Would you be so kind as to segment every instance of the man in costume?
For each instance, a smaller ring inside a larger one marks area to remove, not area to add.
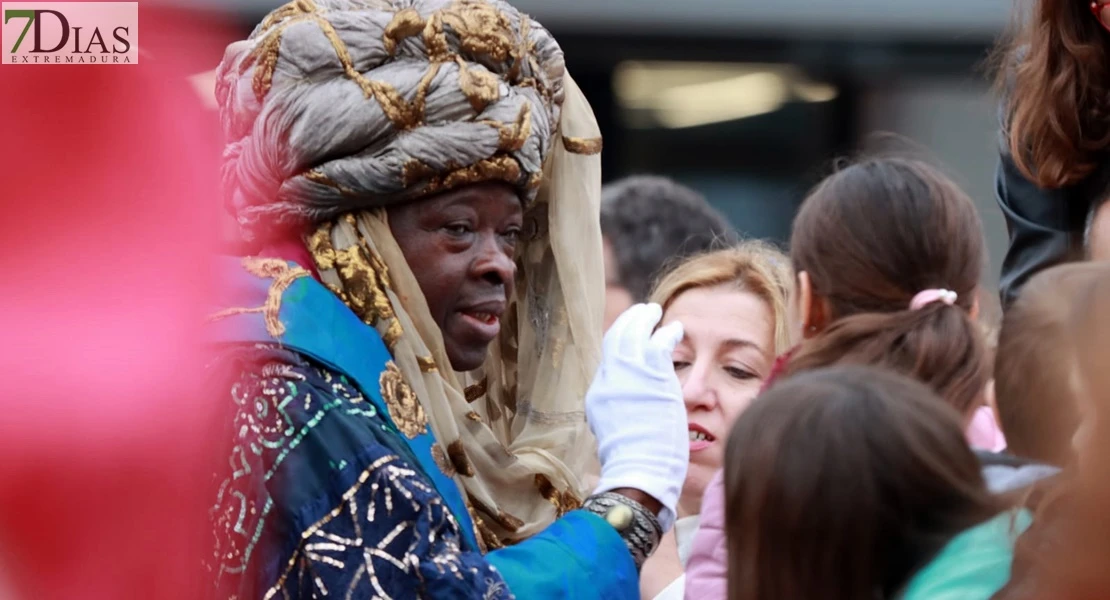
[[[243,238],[258,247],[258,256],[223,262],[223,298],[212,314],[212,336],[222,350],[216,363],[234,379],[229,391],[236,413],[214,515],[217,543],[209,568],[221,594],[234,597],[636,598],[638,566],[672,522],[689,450],[685,414],[669,353],[682,334],[681,325],[653,331],[662,313],[658,306],[636,306],[612,328],[599,374],[602,274],[599,226],[600,138],[590,107],[565,71],[561,50],[543,27],[498,0],[298,0],[273,11],[247,40],[230,45],[217,74],[217,95],[226,137],[224,185]],[[579,480],[597,455],[601,460],[601,483],[587,499]]]

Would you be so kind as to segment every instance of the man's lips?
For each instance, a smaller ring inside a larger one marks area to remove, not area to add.
[[[505,311],[506,304],[504,300],[492,300],[467,305],[457,310],[463,330],[463,335],[475,342],[488,343],[495,339],[500,332],[501,326],[500,320]]]
[[[456,311],[463,315],[485,324],[490,325],[500,320],[505,311],[506,305],[504,300],[492,300],[483,302],[470,304]]]

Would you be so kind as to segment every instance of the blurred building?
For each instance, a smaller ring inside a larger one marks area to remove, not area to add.
[[[785,241],[793,212],[809,187],[832,168],[835,157],[850,156],[866,146],[873,131],[893,132],[911,139],[959,181],[980,205],[993,259],[984,282],[993,288],[1006,240],[1004,224],[993,200],[993,172],[997,154],[996,110],[985,65],[992,43],[1011,21],[1012,0],[549,0],[510,0],[552,30],[566,52],[569,67],[595,108],[605,139],[605,179],[646,172],[667,174],[705,193],[746,234]],[[244,35],[278,0],[192,0],[236,11],[243,20]]]

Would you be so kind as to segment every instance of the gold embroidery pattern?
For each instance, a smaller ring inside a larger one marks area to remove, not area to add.
[[[457,472],[452,463],[451,463],[442,447],[437,444],[432,447],[431,453],[434,461],[438,468],[448,477],[454,477],[457,473]]]
[[[394,312],[386,291],[390,287],[388,269],[382,260],[358,243],[342,250],[336,250],[331,243],[330,232],[334,224],[327,222],[320,225],[315,232],[307,237],[306,244],[319,269],[327,271],[334,269],[342,282],[344,289],[339,296],[363,322],[378,329],[385,343],[391,350],[402,335],[401,325]],[[346,215],[345,219],[354,220],[353,215]]]
[[[448,445],[447,452],[449,458],[456,471],[460,474],[467,477],[472,477],[476,474],[473,466],[466,454],[462,440],[455,440]]]
[[[561,492],[557,489],[547,477],[541,474],[536,474],[535,481],[541,495],[555,506],[557,517],[561,517],[570,511],[575,510],[581,507],[582,501],[574,494],[569,490]]]
[[[421,372],[428,373],[435,372],[437,368],[434,358],[430,357],[417,357],[417,361]]]
[[[457,524],[432,487],[425,483],[416,471],[404,465],[398,457],[390,455],[378,459],[361,473],[356,483],[343,494],[340,504],[301,534],[301,546],[291,557],[277,581],[264,595],[264,600],[289,596],[291,580],[311,580],[317,585],[312,597],[325,597],[345,590],[327,590],[320,575],[335,570],[350,573],[346,597],[392,598],[381,581],[395,579],[400,575],[419,577],[417,570],[422,560],[430,560],[440,573],[450,573],[462,581],[464,566],[460,559],[461,550],[455,538],[441,539],[447,549],[430,557],[414,554],[416,544],[408,540],[420,535],[415,520],[399,520],[394,512],[427,516],[440,522],[433,524],[433,541],[439,528],[457,529]],[[373,526],[378,514],[386,520],[392,518],[399,521],[395,527],[387,532]],[[433,498],[423,503],[417,499],[417,495]],[[369,486],[370,495],[359,493]]]
[[[292,267],[283,260],[252,257],[242,259],[242,266],[250,273],[261,278],[273,279],[263,306],[251,308],[233,308],[222,310],[208,317],[213,321],[241,314],[259,313],[263,315],[267,332],[273,337],[278,338],[285,333],[286,327],[280,320],[279,316],[283,294],[297,279],[309,276],[310,272],[301,267]]]
[[[582,138],[563,136],[562,139],[564,146],[568,152],[583,155],[594,155],[598,154],[602,151],[603,143],[602,138]]]
[[[487,552],[493,550],[500,549],[506,547],[500,539],[489,527],[468,502],[467,508],[476,531],[477,535],[477,540],[482,551]]]
[[[467,387],[464,391],[465,400],[469,403],[471,403],[485,395],[488,390],[488,378],[483,377],[479,382]]]
[[[416,396],[405,380],[400,370],[393,361],[389,361],[379,377],[380,391],[394,422],[398,428],[407,438],[412,439],[427,432],[427,420],[424,410]]]

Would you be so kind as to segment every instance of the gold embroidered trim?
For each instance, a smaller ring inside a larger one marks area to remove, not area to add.
[[[489,527],[467,501],[467,509],[470,516],[476,532],[476,538],[480,548],[483,553],[493,550],[500,549],[506,547],[500,539]]]
[[[500,99],[499,81],[489,72],[483,69],[471,69],[461,57],[456,56],[455,61],[459,69],[458,76],[459,88],[467,98],[473,110],[477,113],[483,112],[488,105],[493,103]]]
[[[407,438],[412,439],[427,432],[427,421],[425,412],[415,394],[405,380],[400,370],[393,361],[388,361],[379,378],[380,391],[394,422],[398,428]]]
[[[383,37],[384,48],[392,56],[395,52],[397,47],[403,39],[419,34],[424,29],[425,24],[418,11],[410,7],[396,13],[391,21],[384,30]]]
[[[458,169],[441,176],[431,178],[425,186],[423,193],[428,194],[449,190],[469,184],[493,181],[502,181],[516,186],[521,178],[522,170],[518,161],[513,157],[506,155],[497,155],[491,158],[481,160],[468,167]]]
[[[510,124],[502,124],[496,121],[484,121],[482,122],[496,128],[499,136],[499,150],[506,153],[519,151],[524,145],[531,134],[532,128],[532,119],[531,104],[524,103],[521,108],[515,121]]]
[[[262,313],[268,334],[276,338],[282,336],[286,329],[279,316],[283,294],[297,279],[309,276],[310,272],[301,267],[292,267],[284,260],[254,257],[242,258],[241,265],[251,274],[264,279],[273,279],[267,294],[267,298],[263,306],[251,308],[231,308],[220,311],[210,316],[209,320],[213,321],[240,314]]]
[[[488,378],[484,378],[473,385],[467,387],[464,391],[465,400],[469,403],[471,403],[485,395],[487,393],[488,385]]]
[[[418,368],[424,373],[429,373],[437,371],[437,367],[433,357],[417,357]]]
[[[334,225],[333,221],[320,225],[315,232],[306,238],[306,244],[319,269],[327,271],[335,270],[346,291],[339,296],[362,321],[378,329],[386,345],[391,351],[402,335],[402,328],[394,312],[386,291],[390,286],[388,269],[382,260],[358,242],[347,248],[336,251],[331,242],[330,232]],[[351,214],[344,217],[353,223],[354,218]]]
[[[555,506],[557,517],[561,517],[570,511],[578,509],[582,506],[581,500],[569,490],[561,493],[544,474],[535,474],[535,482],[541,495]]]
[[[310,181],[336,190],[345,196],[357,196],[356,192],[332,180],[325,174],[317,170],[310,170],[302,174],[306,179]]]
[[[437,444],[433,444],[431,452],[434,462],[445,475],[449,477],[453,477],[458,473],[451,463],[442,447]]]
[[[562,139],[564,146],[568,152],[584,155],[592,155],[599,154],[602,150],[603,142],[602,138],[582,138],[563,136]]]
[[[524,522],[519,519],[500,509],[498,509],[497,513],[489,516],[500,526],[508,530],[513,532],[517,531],[524,526]]]
[[[475,474],[475,470],[466,453],[463,443],[461,439],[457,439],[449,444],[447,448],[448,457],[458,473],[467,477],[473,477]]]

